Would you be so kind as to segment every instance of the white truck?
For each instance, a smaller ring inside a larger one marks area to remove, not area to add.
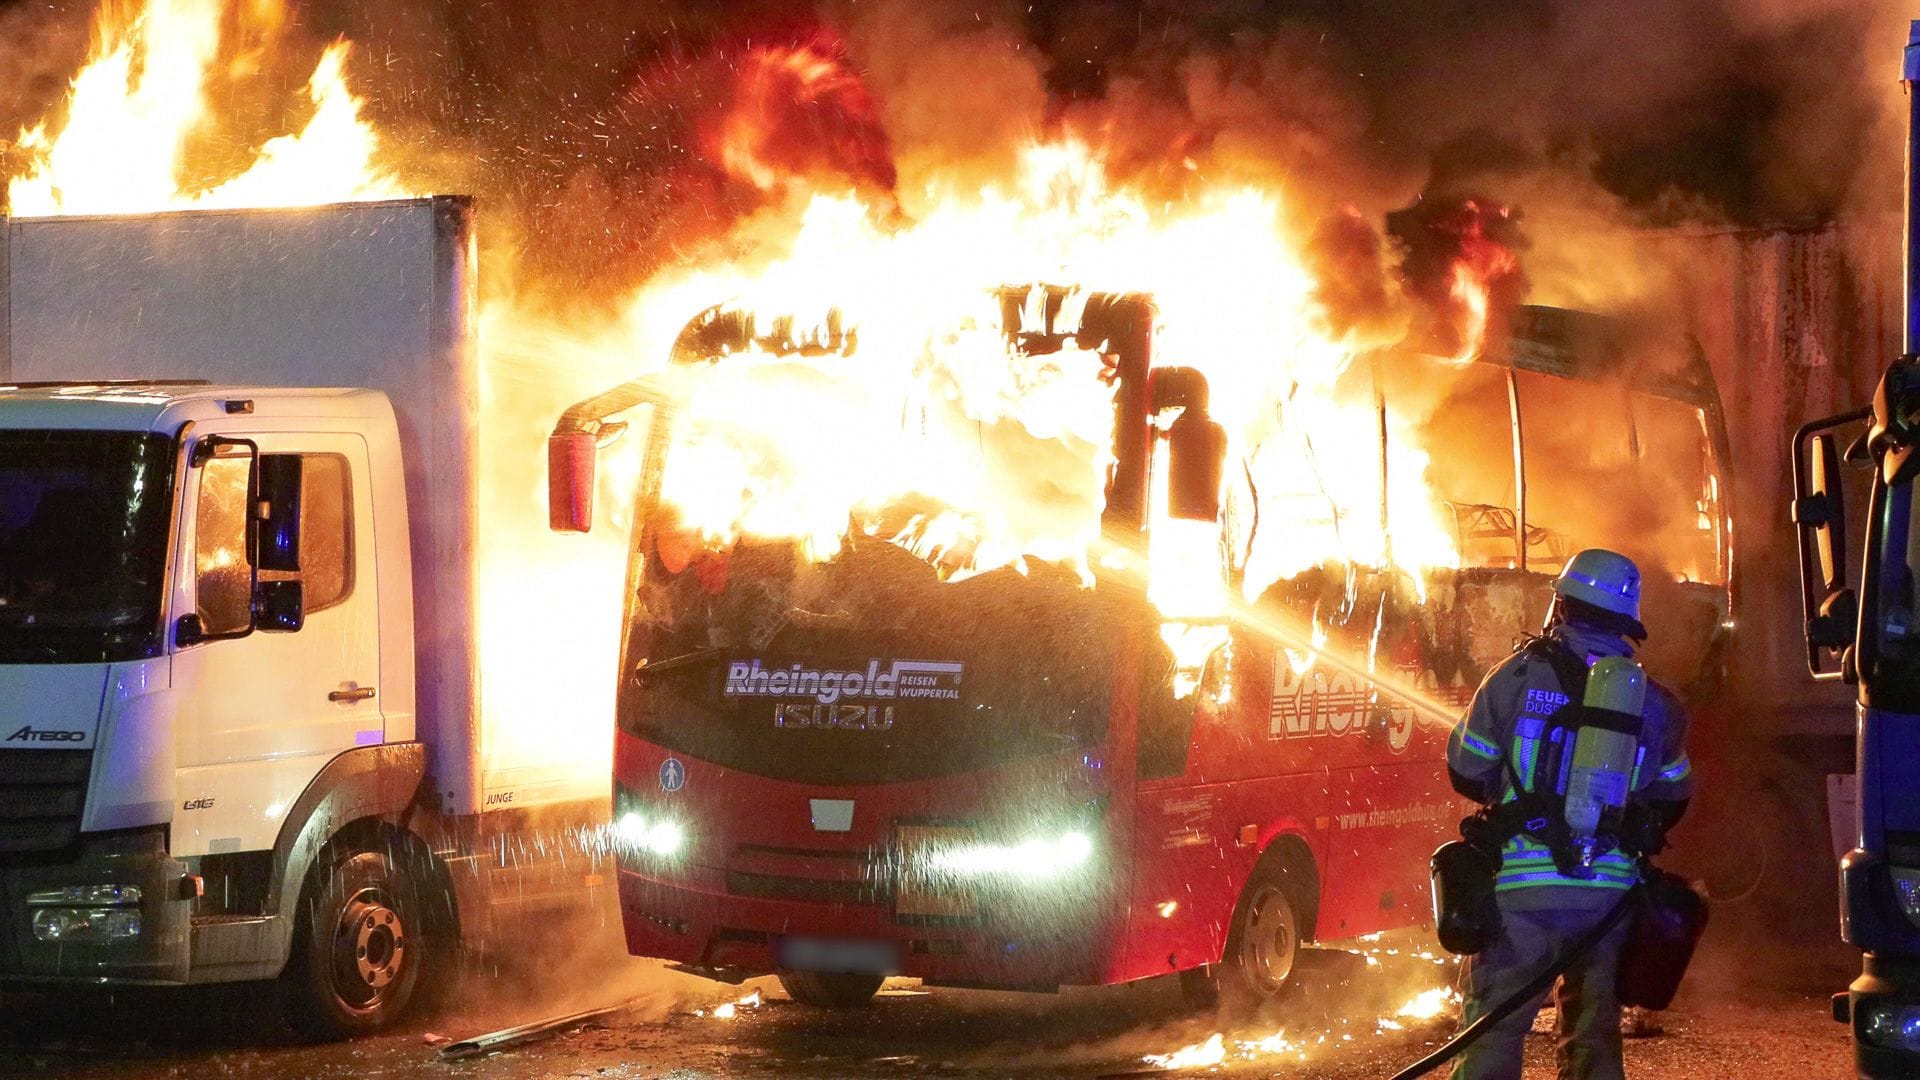
[[[0,984],[187,984],[278,979],[295,1025],[319,1036],[357,1033],[388,1025],[448,969],[456,940],[473,940],[519,909],[596,902],[598,873],[592,857],[540,861],[606,820],[607,770],[515,759],[512,747],[489,746],[477,644],[477,400],[470,203],[455,196],[282,211],[192,212],[105,218],[0,219],[0,740]]]

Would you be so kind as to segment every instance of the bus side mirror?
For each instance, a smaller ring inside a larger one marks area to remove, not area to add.
[[[566,431],[550,434],[548,445],[549,469],[549,524],[552,531],[587,533],[592,528],[596,457],[598,438],[595,433],[587,431]]]
[[[259,517],[257,568],[264,571],[296,573],[300,570],[300,531],[303,469],[301,456],[293,454],[266,454],[259,459],[258,495]]]
[[[1191,368],[1173,367],[1153,370],[1149,380],[1149,411],[1155,413],[1174,408],[1181,410],[1168,429],[1168,512],[1173,519],[1212,522],[1219,518],[1221,485],[1227,444],[1225,430],[1208,415],[1209,387],[1203,373]]]
[[[1848,581],[1842,459],[1831,429],[1865,418],[1860,411],[1809,423],[1797,432],[1793,446],[1794,490],[1792,513],[1799,540],[1803,608],[1809,670],[1817,680],[1845,679],[1850,666],[1844,653],[1853,643],[1858,629],[1858,598]]]
[[[1170,516],[1176,519],[1212,522],[1218,519],[1227,437],[1223,428],[1204,414],[1189,407],[1171,426],[1168,433],[1169,469],[1168,507]]]

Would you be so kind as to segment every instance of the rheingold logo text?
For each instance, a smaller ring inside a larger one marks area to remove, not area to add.
[[[893,660],[870,659],[864,669],[840,668],[813,668],[799,661],[785,666],[766,667],[758,658],[730,661],[723,693],[730,697],[788,697],[809,696],[823,705],[843,700],[958,700],[964,665],[958,662],[897,659]]]

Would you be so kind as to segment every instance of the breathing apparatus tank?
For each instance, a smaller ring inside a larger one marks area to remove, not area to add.
[[[1621,812],[1627,804],[1639,750],[1639,740],[1646,695],[1646,676],[1639,664],[1627,657],[1604,657],[1591,665],[1582,702],[1585,714],[1574,741],[1565,792],[1564,815],[1578,860],[1577,876],[1591,876],[1594,859],[1598,853],[1598,833],[1609,811]]]

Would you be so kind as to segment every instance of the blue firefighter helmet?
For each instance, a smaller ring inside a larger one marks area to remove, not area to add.
[[[1553,583],[1554,592],[1558,595],[1636,622],[1640,619],[1641,575],[1635,563],[1625,556],[1606,549],[1588,548],[1573,555]]]

